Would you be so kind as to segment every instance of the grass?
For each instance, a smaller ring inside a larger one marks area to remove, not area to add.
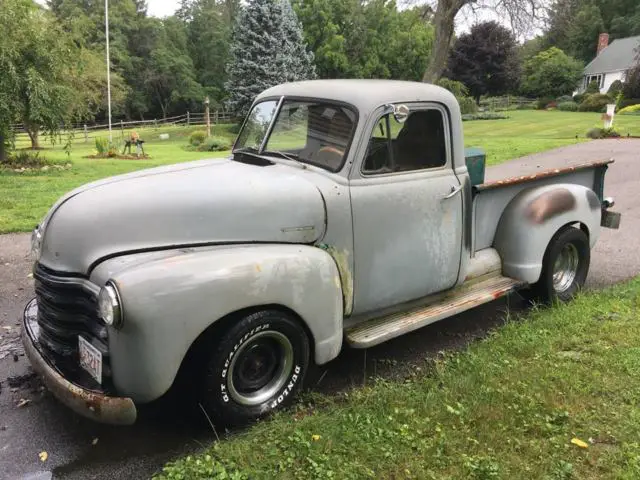
[[[602,127],[601,113],[587,112],[535,111],[522,110],[503,112],[511,118],[504,120],[489,120],[464,122],[465,142],[466,146],[479,146],[487,151],[487,165],[495,165],[510,159],[559,147],[587,141],[584,134],[593,127]],[[614,117],[615,129],[623,136],[640,136],[640,119],[629,116],[622,115]]]
[[[344,396],[316,398],[313,407],[308,402],[192,455],[167,465],[158,479],[236,478],[321,479],[329,478],[512,479],[640,479],[640,409],[636,406],[640,393],[640,323],[636,315],[640,306],[640,278],[604,291],[586,294],[567,305],[536,310],[519,319],[515,319],[462,352],[442,355],[435,360],[427,358],[413,377],[403,382],[378,381],[375,385],[356,389]]]
[[[149,167],[198,159],[224,156],[224,153],[199,152],[185,150],[190,132],[203,127],[164,127],[159,129],[150,128],[137,130],[145,142],[145,151],[153,157],[148,160],[99,160],[81,158],[94,152],[93,139],[85,144],[82,134],[75,137],[71,153],[68,159],[60,144],[53,148],[43,139],[42,144],[49,147],[41,153],[50,160],[64,162],[68,160],[73,164],[71,169],[60,171],[17,173],[0,170],[0,233],[31,230],[40,220],[50,206],[64,193],[87,182],[109,176]],[[508,111],[509,119],[464,122],[465,146],[479,146],[485,149],[488,155],[488,164],[493,165],[528,154],[585,141],[584,135],[588,129],[601,125],[600,114],[551,111]],[[640,118],[633,116],[616,116],[616,128],[623,135],[640,135]],[[214,128],[214,135],[233,137],[228,125]],[[26,136],[21,136],[17,148],[26,148],[28,144]],[[165,141],[158,140],[159,133],[170,133],[170,139]],[[116,128],[114,134],[117,139],[121,132]]]

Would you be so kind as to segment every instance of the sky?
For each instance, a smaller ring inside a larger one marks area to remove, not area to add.
[[[175,12],[179,5],[179,0],[147,0],[147,10],[148,14],[157,17],[163,17],[171,15]]]

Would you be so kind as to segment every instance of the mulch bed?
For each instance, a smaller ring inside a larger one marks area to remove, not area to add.
[[[151,157],[146,154],[138,156],[136,155],[123,155],[119,154],[114,156],[110,156],[105,154],[98,154],[94,155],[89,155],[82,158],[97,159],[114,159],[131,160],[135,160],[150,159]]]

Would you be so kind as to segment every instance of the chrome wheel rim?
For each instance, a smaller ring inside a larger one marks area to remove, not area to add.
[[[230,395],[237,403],[247,406],[256,406],[265,402],[275,395],[286,383],[292,370],[293,362],[293,347],[289,339],[282,333],[275,331],[264,331],[255,335],[240,347],[231,360],[228,371],[228,390]]]
[[[553,271],[553,287],[556,292],[561,293],[569,289],[573,283],[577,274],[579,262],[579,256],[578,251],[574,244],[570,243],[566,243],[555,260]]]

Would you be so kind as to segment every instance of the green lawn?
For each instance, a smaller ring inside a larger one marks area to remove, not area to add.
[[[171,127],[158,129],[137,129],[142,138],[146,140],[145,149],[153,158],[149,160],[91,160],[82,157],[94,152],[94,142],[84,143],[82,135],[76,136],[69,159],[73,165],[71,169],[62,171],[19,173],[0,171],[0,233],[30,230],[42,217],[54,201],[67,191],[89,181],[142,168],[224,155],[187,151],[183,148],[187,143],[188,133],[201,127]],[[509,159],[574,143],[585,141],[584,134],[589,128],[601,125],[600,114],[550,111],[514,111],[506,113],[511,117],[505,120],[470,121],[464,123],[466,146],[480,146],[487,151],[489,165],[498,164]],[[616,127],[622,134],[640,135],[640,116],[617,116]],[[48,148],[41,153],[51,160],[65,161],[67,157],[60,144],[53,148],[43,139],[42,145]],[[233,138],[228,126],[214,127],[214,134]],[[171,137],[168,141],[160,141],[157,136],[162,132],[170,133]],[[23,148],[28,146],[26,136],[22,136],[17,146]],[[120,129],[114,128],[114,138],[120,137]]]
[[[412,479],[640,479],[640,324],[637,315],[640,304],[640,278],[606,291],[586,294],[567,305],[537,310],[512,321],[462,352],[445,354],[417,365],[415,376],[402,382],[380,380],[372,386],[353,389],[347,396],[329,397],[318,396],[230,438],[225,439],[199,453],[167,465],[160,479],[295,479],[354,479],[359,478]]]

